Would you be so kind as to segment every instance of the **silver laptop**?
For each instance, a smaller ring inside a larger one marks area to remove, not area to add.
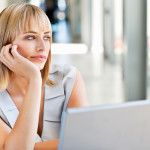
[[[63,113],[63,119],[60,134],[59,146],[59,150],[150,150],[150,100],[143,100],[141,101],[128,102],[126,103],[101,106],[97,106],[85,108],[75,108],[69,109]]]

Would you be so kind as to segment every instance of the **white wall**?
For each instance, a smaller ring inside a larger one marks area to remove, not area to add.
[[[90,0],[82,0],[81,3],[81,42],[82,42],[88,45],[88,47],[92,48],[91,47],[91,5]]]
[[[92,0],[92,25],[91,30],[92,28],[92,46],[91,48],[92,52],[101,53],[103,53],[103,1],[101,0]]]
[[[10,5],[14,3],[17,3],[26,2],[26,0],[6,0],[8,1],[8,5]]]
[[[7,1],[6,0],[2,0],[0,3],[0,13],[7,5]]]
[[[6,7],[9,5],[13,4],[14,3],[26,2],[26,0],[1,0],[0,5],[0,12]]]

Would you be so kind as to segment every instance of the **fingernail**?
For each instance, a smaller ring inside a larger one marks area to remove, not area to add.
[[[17,49],[17,45],[13,45],[15,49],[16,47]]]

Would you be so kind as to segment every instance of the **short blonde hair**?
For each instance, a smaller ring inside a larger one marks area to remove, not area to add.
[[[23,3],[16,3],[18,4],[13,4],[4,9],[0,14],[0,49],[1,51],[2,47],[13,42],[19,33],[23,32],[24,31],[29,31],[30,29],[31,23],[33,23],[33,19],[35,20],[39,27],[44,29],[48,26],[51,28],[50,22],[47,16],[42,9],[38,7],[31,4]],[[2,91],[6,89],[9,83],[11,76],[12,78],[13,73],[7,66],[0,62],[0,90]],[[48,77],[50,69],[51,61],[51,49],[50,47],[49,55],[46,63],[43,69],[42,71],[41,69],[41,74],[43,82],[42,85],[44,86],[46,82],[49,85],[54,85],[53,81],[51,81]],[[50,43],[51,45],[52,40],[52,36],[51,35]]]

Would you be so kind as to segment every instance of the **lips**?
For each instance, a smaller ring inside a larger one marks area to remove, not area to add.
[[[42,55],[36,55],[38,56],[34,56],[30,57],[35,61],[38,61],[43,62],[44,61],[45,63],[46,59],[46,56]]]
[[[37,55],[39,56],[33,56],[30,58],[36,58],[39,59],[37,58],[46,59],[46,56],[42,55]]]

